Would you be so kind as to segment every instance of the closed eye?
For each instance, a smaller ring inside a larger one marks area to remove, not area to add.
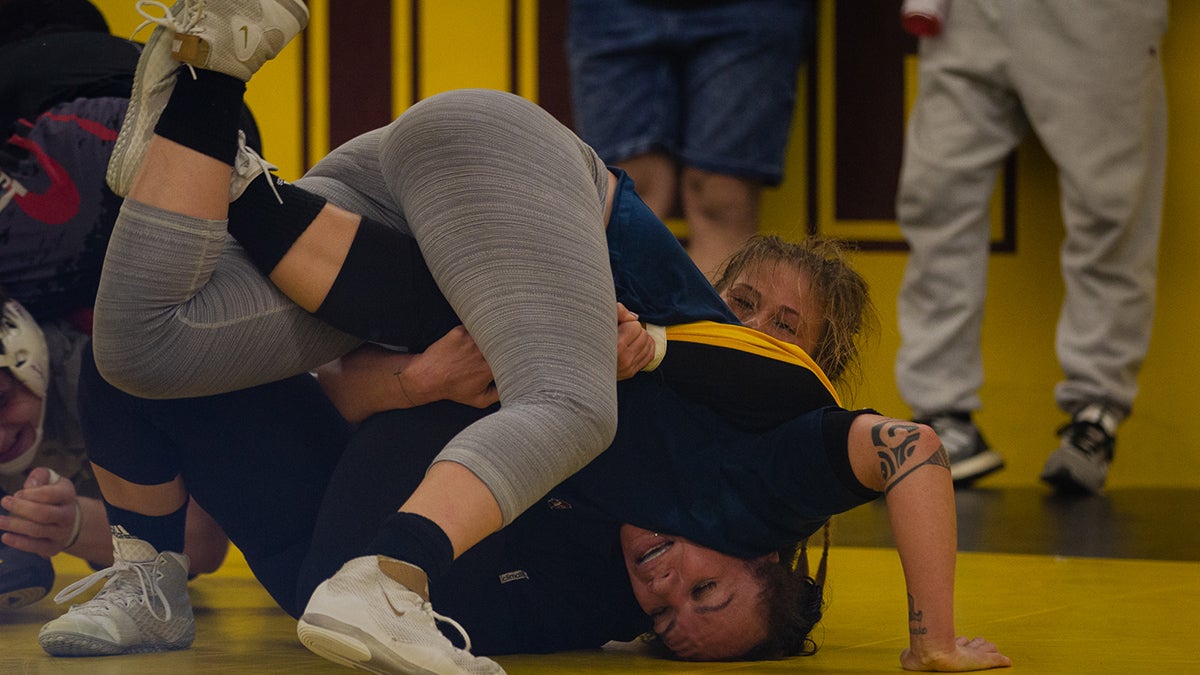
[[[691,594],[693,599],[699,601],[707,594],[716,589],[716,583],[712,581],[706,581],[708,582],[703,582],[693,587]]]
[[[755,308],[753,302],[745,298],[738,296],[731,296],[729,299],[729,304],[735,311],[740,309],[742,310],[751,311]]]
[[[778,319],[773,322],[775,327],[786,334],[791,335],[797,334],[797,328],[783,320]]]

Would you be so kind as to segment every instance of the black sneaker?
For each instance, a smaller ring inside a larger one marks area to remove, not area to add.
[[[1088,404],[1074,415],[1071,422],[1060,428],[1057,432],[1061,439],[1060,446],[1049,457],[1040,476],[1041,480],[1049,484],[1060,494],[1097,494],[1102,492],[1115,451],[1115,431],[1118,421],[1115,413],[1101,403]]]
[[[53,565],[49,560],[39,555],[22,551],[0,543],[0,610],[12,610],[29,605],[43,598],[53,587],[55,576]]]
[[[998,453],[991,449],[972,420],[969,413],[945,412],[914,420],[915,422],[931,426],[938,435],[949,456],[952,478],[955,486],[965,486],[1004,467],[1004,460]]]

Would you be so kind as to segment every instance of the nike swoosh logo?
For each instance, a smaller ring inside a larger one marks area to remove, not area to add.
[[[380,590],[384,596],[389,607],[395,616],[398,618],[404,617],[407,611],[408,610],[398,609],[392,601],[392,599],[383,584],[381,582],[379,585]]]

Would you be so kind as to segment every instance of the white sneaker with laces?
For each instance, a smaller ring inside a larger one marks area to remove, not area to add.
[[[147,26],[156,25],[139,58],[127,112],[109,161],[106,182],[117,196],[127,196],[163,109],[169,100],[180,63],[224,73],[246,81],[268,60],[272,59],[306,26],[309,14],[306,5],[299,0],[180,0],[171,8],[155,0],[139,0],[135,8],[146,20],[134,31],[135,35]],[[148,12],[147,7],[157,8],[162,14]]]
[[[383,573],[379,561],[391,561],[377,556],[365,556],[348,561],[335,575],[321,584],[313,594],[298,625],[297,633],[300,640],[309,650],[335,663],[376,673],[467,674],[503,674],[504,670],[495,661],[470,654],[470,641],[464,629],[451,619],[438,615],[420,595]],[[448,622],[461,633],[466,643],[466,649],[457,648],[438,629],[436,621]]]
[[[309,13],[305,3],[299,0],[196,0],[199,5],[199,18],[181,30],[176,28],[172,48],[173,58],[191,66],[219,72],[248,81],[266,61],[272,59],[307,25]]]
[[[109,580],[92,599],[80,605],[72,605],[66,614],[44,625],[39,634],[39,643],[46,652],[55,656],[99,656],[177,650],[188,648],[195,638],[194,620],[187,587],[189,561],[185,555],[173,552],[158,553],[149,543],[135,538],[114,536],[114,564],[64,588],[55,598],[55,602],[62,603],[78,595],[103,579]]]

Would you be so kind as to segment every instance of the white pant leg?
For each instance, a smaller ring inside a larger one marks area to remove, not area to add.
[[[1166,0],[1091,0],[1075,2],[1025,0],[1013,14],[1014,78],[1032,126],[1058,168],[1066,237],[1060,255],[1066,292],[1057,328],[1057,353],[1066,378],[1056,387],[1056,400],[1068,413],[1095,399],[1107,401],[1128,414],[1137,392],[1137,375],[1148,348],[1154,310],[1166,158],[1166,103],[1159,51],[1167,20]]]
[[[1024,116],[1006,78],[1011,53],[1002,36],[1000,18],[986,5],[969,0],[955,1],[941,36],[921,40],[919,90],[907,128],[897,204],[898,221],[911,252],[897,301],[901,342],[895,365],[899,392],[917,416],[945,410],[973,411],[981,407],[978,392],[983,380],[980,344],[990,239],[989,203],[1000,167],[1026,131]]]

